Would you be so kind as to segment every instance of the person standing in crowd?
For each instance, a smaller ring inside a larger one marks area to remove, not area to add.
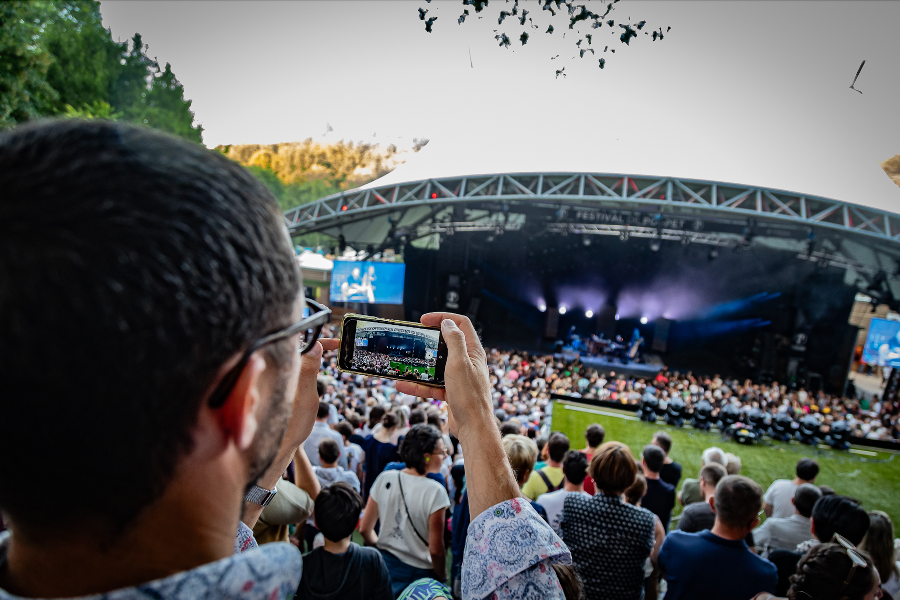
[[[587,447],[582,452],[586,455],[588,465],[599,447],[603,444],[605,437],[605,430],[602,425],[595,423],[590,425],[586,428],[585,435]],[[584,491],[589,495],[593,496],[596,490],[592,476],[588,475],[584,482]]]
[[[343,448],[343,439],[340,434],[331,428],[328,423],[330,404],[320,400],[313,429],[308,438],[304,441],[303,446],[310,461],[313,466],[321,466],[318,449],[322,439],[332,439],[338,444],[340,448]],[[337,463],[344,469],[348,468],[348,463],[346,454],[342,452]]]
[[[811,548],[799,563],[796,574],[792,575],[790,586],[786,593],[788,600],[876,600],[882,597],[878,573],[870,557],[864,552],[850,549],[839,543],[824,543]],[[752,600],[785,600],[769,593],[760,593]]]
[[[563,460],[564,484],[561,489],[543,494],[537,498],[537,503],[545,509],[548,521],[555,531],[560,535],[559,523],[565,498],[570,494],[577,493],[589,498],[584,489],[584,482],[587,475],[588,461],[583,451],[569,451]]]
[[[525,496],[523,488],[529,480],[529,476],[533,474],[537,456],[537,447],[533,440],[519,434],[502,437],[502,444],[517,483]],[[548,521],[547,513],[543,506],[534,500],[528,498],[531,505],[534,509],[544,520]]]
[[[347,470],[355,474],[361,482],[363,478],[363,450],[358,444],[350,442],[350,438],[354,435],[354,430],[352,424],[347,421],[343,421],[334,426],[334,430],[340,434],[343,439],[343,451],[348,458],[348,465]]]
[[[666,536],[666,532],[658,516],[654,515],[655,522],[654,529],[655,540],[651,556],[646,559],[644,568],[645,578],[645,598],[658,598],[659,574],[658,568],[655,564],[655,558]],[[640,507],[643,498],[647,490],[647,481],[643,473],[639,469],[634,482],[624,493],[624,501],[633,506]]]
[[[400,454],[407,466],[402,470],[385,471],[374,481],[360,527],[360,532],[367,546],[377,546],[384,558],[391,576],[393,593],[395,597],[409,584],[426,576],[446,583],[446,554],[443,535],[446,509],[450,504],[446,489],[424,475],[439,471],[446,452],[440,431],[430,425],[418,424],[408,430],[401,445]],[[375,524],[380,520],[381,525],[380,534],[375,534]]]
[[[673,486],[673,488],[677,488],[682,476],[683,469],[681,464],[673,460],[670,456],[672,445],[672,439],[670,435],[664,431],[658,431],[653,434],[652,443],[660,447],[665,452],[665,460],[662,468],[660,471],[660,480]]]
[[[690,534],[677,530],[668,535],[661,548],[658,561],[667,583],[666,600],[713,598],[719,600],[745,600],[763,592],[775,593],[777,581],[776,566],[751,551],[744,539],[760,521],[758,516],[763,504],[763,491],[757,483],[746,477],[737,475],[724,477],[717,486],[712,503],[716,516],[713,529]]]
[[[814,459],[804,458],[796,464],[796,477],[792,480],[782,479],[774,481],[764,495],[765,504],[764,509],[767,517],[788,518],[795,513],[792,500],[798,487],[805,483],[814,484],[819,471],[819,465]]]
[[[363,438],[373,434],[375,429],[381,422],[383,416],[385,415],[386,411],[383,405],[379,404],[376,404],[369,409],[368,419],[364,426],[361,429],[361,434]]]
[[[622,495],[635,481],[638,471],[634,458],[627,446],[618,442],[607,442],[600,447],[590,463],[590,470],[597,487],[597,493],[591,498],[572,493],[565,498],[560,525],[563,539],[570,549],[574,564],[583,579],[586,598],[609,600],[641,600],[644,593],[645,563],[654,549],[656,517],[650,511],[623,502]]]
[[[548,438],[547,449],[548,458],[546,466],[539,470],[533,470],[530,476],[522,489],[524,495],[531,500],[535,500],[542,494],[561,489],[564,476],[562,468],[562,462],[570,447],[570,441],[565,434],[556,431]]]
[[[394,600],[390,574],[381,553],[373,548],[362,548],[350,540],[358,523],[363,501],[357,490],[344,482],[337,482],[322,490],[316,500],[315,509],[318,526],[324,536],[324,545],[305,555],[303,561],[303,573],[295,600]],[[323,444],[331,440],[323,440]]]
[[[811,525],[812,539],[798,545],[795,551],[783,550],[772,550],[767,558],[778,568],[778,585],[775,592],[778,596],[786,594],[790,585],[790,577],[796,572],[799,561],[810,548],[833,539],[835,533],[839,534],[855,546],[860,545],[868,530],[871,521],[866,511],[853,499],[838,495],[823,495],[814,505],[811,517]]]
[[[682,488],[678,495],[678,500],[683,506],[687,506],[693,503],[703,501],[703,496],[699,486],[699,479],[685,478],[682,484]],[[725,453],[719,447],[709,447],[702,453],[701,462],[701,468],[709,464],[715,463],[725,467]]]
[[[803,484],[798,487],[792,500],[796,512],[787,519],[775,517],[769,518],[753,532],[756,548],[761,557],[766,558],[773,549],[794,550],[800,544],[812,538],[811,525],[811,518],[813,507],[822,495],[820,490],[812,484]]]
[[[741,471],[742,467],[742,463],[739,457],[732,453],[725,453],[725,464],[726,470],[729,475],[739,475]]]
[[[859,546],[860,550],[867,552],[871,558],[880,578],[882,590],[893,598],[897,598],[900,593],[900,564],[897,560],[894,537],[894,528],[891,518],[885,513],[881,511],[869,511],[870,525],[865,537]]]
[[[313,470],[322,490],[338,482],[343,482],[347,484],[359,494],[360,490],[360,481],[353,472],[339,466],[337,461],[340,454],[340,448],[335,441],[329,438],[323,438],[319,445],[320,466],[313,467]],[[310,517],[307,521],[305,536],[308,549],[312,549],[315,538],[319,531],[315,524],[315,517]]]
[[[399,459],[398,447],[390,442],[391,437],[398,425],[398,419],[394,413],[386,413],[382,417],[381,426],[376,432],[365,437],[361,445],[364,453],[365,473],[365,479],[363,487],[363,497],[367,500],[372,486],[377,478],[384,470],[388,464]]]
[[[534,469],[539,470],[543,468],[547,465],[547,444],[548,438],[544,436],[540,436],[535,439],[538,450],[538,459],[535,465]]]
[[[665,454],[662,448],[654,444],[644,446],[642,457],[643,473],[647,481],[647,491],[642,500],[641,505],[659,517],[664,529],[668,532],[668,526],[675,503],[676,495],[674,486],[661,480],[660,473],[664,465]]]
[[[715,524],[715,513],[709,500],[714,497],[717,485],[727,474],[725,467],[716,463],[712,463],[702,468],[699,476],[700,488],[704,501],[692,503],[685,507],[678,522],[677,529],[687,533],[694,533],[705,530],[711,530]]]

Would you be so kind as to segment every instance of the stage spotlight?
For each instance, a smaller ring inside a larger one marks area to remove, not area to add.
[[[708,255],[708,261],[712,261],[719,257],[719,253],[718,249],[713,248],[715,249],[710,250],[709,254]]]
[[[495,239],[493,235],[489,235],[486,239],[486,242],[490,243],[494,241],[494,239]]]
[[[587,310],[585,314],[586,318],[588,318],[588,319],[592,318],[594,313],[590,310]]]
[[[566,307],[564,306],[560,306],[559,309],[559,314],[565,314],[566,312]]]
[[[620,240],[623,241],[627,241],[629,236],[629,234],[627,230],[622,230],[619,235]]]
[[[640,322],[641,324],[646,325],[648,321],[647,317],[641,317]]]
[[[661,240],[655,238],[650,240],[650,248],[652,252],[657,252],[660,250],[661,246]]]
[[[586,246],[586,247],[591,245],[591,241],[590,237],[585,236],[583,239],[583,245]]]
[[[538,308],[540,312],[545,312],[547,307],[546,306],[546,305],[542,303],[542,304],[539,305]]]
[[[615,320],[618,321],[620,317],[619,313],[615,314]]]

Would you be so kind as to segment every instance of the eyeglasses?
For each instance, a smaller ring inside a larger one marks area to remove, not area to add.
[[[219,408],[223,405],[253,353],[267,345],[286,339],[299,333],[301,337],[298,351],[301,355],[310,351],[318,338],[324,325],[330,321],[331,310],[320,303],[307,299],[306,304],[315,310],[315,312],[286,328],[267,335],[259,339],[246,350],[237,364],[226,374],[212,393],[208,402],[209,407],[214,409]]]
[[[866,568],[868,565],[867,561],[857,552],[856,547],[845,538],[836,532],[831,540],[843,546],[852,562],[851,568],[846,579],[845,579],[841,592],[847,586],[852,579],[858,567]]]

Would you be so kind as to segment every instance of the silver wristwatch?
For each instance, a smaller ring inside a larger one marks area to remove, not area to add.
[[[250,491],[245,495],[245,500],[249,501],[264,507],[268,505],[277,493],[277,488],[273,486],[271,491],[261,487],[254,485]]]

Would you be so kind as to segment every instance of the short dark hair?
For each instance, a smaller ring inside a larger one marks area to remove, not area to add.
[[[816,538],[823,542],[830,542],[833,537],[834,533],[839,533],[854,545],[859,545],[867,532],[870,521],[867,512],[854,500],[844,496],[836,495],[822,496],[814,505],[811,516]]]
[[[399,424],[399,420],[395,413],[391,412],[385,412],[381,418],[381,423],[384,428],[389,429],[395,427]]]
[[[626,502],[635,506],[639,503],[646,493],[648,488],[644,473],[638,472],[635,477],[634,483],[624,491]]]
[[[664,465],[665,459],[665,453],[662,448],[653,444],[644,446],[642,455],[647,468],[653,473],[659,473]]]
[[[653,439],[660,448],[662,448],[666,455],[670,453],[672,445],[672,440],[671,436],[667,433],[663,431],[658,431],[654,433]]]
[[[500,433],[502,438],[508,435],[516,435],[521,433],[521,428],[514,423],[507,421],[500,426]]]
[[[333,439],[329,438],[325,438],[320,441],[318,448],[318,451],[321,462],[327,464],[332,464],[337,462],[341,453],[340,445]]]
[[[443,425],[442,417],[440,412],[436,410],[430,410],[426,412],[426,417],[427,423],[441,429]]]
[[[598,449],[591,461],[590,472],[595,481],[596,490],[602,490],[605,495],[620,495],[633,484],[638,470],[633,456],[628,446],[619,442],[607,442]]]
[[[8,401],[0,402],[0,422],[18,424],[0,436],[0,506],[22,530],[55,528],[64,521],[102,523],[114,537],[145,507],[165,493],[181,457],[190,451],[198,411],[226,363],[263,336],[291,324],[293,308],[301,290],[298,268],[276,199],[260,181],[235,162],[200,145],[140,127],[115,122],[66,120],[27,124],[0,135],[0,375]],[[292,360],[288,341],[267,347],[265,358],[286,379],[286,367]],[[53,495],[31,493],[35,478],[55,464],[58,487]],[[96,503],[97,489],[104,489],[104,502]]]
[[[442,438],[441,432],[433,426],[428,424],[419,424],[411,427],[404,437],[399,449],[400,454],[406,464],[407,468],[412,468],[421,474],[425,473],[427,464],[426,457],[434,452],[436,445]]]
[[[722,479],[728,475],[726,468],[717,463],[712,463],[701,468],[699,475],[708,485],[714,489]]]
[[[808,458],[803,458],[796,464],[796,474],[799,479],[806,481],[813,481],[819,473],[819,464],[815,460]]]
[[[588,461],[586,456],[580,451],[569,450],[564,457],[562,469],[566,479],[570,483],[574,485],[579,485],[584,481],[587,476]]]
[[[348,417],[348,421],[342,421],[336,424],[333,429],[342,435],[346,439],[353,435],[354,429],[350,422]]]
[[[802,484],[796,489],[793,500],[795,508],[800,515],[807,518],[811,517],[813,509],[817,501],[822,497],[822,493],[819,488],[812,484]]]
[[[549,457],[553,462],[561,462],[565,456],[570,447],[570,442],[567,436],[560,432],[555,432],[551,434],[547,444]]]
[[[319,398],[323,397],[326,391],[326,387],[323,381],[317,379],[316,384],[317,394]]]
[[[595,423],[588,426],[585,432],[585,438],[590,448],[598,448],[604,441],[606,432],[603,426]]]
[[[314,513],[316,526],[326,539],[333,542],[337,542],[351,536],[359,521],[359,515],[364,506],[362,497],[346,482],[341,481],[331,484],[320,491],[315,501]]]
[[[426,422],[426,414],[424,410],[417,408],[410,412],[409,418],[409,422],[410,426]]]
[[[370,429],[375,427],[382,419],[386,412],[384,407],[381,405],[376,405],[370,408],[369,415],[369,422],[368,424]]]
[[[318,405],[317,413],[316,418],[321,419],[328,417],[330,413],[330,404],[324,401],[320,401]]]
[[[763,491],[759,484],[745,476],[737,475],[728,475],[720,480],[716,487],[714,508],[715,506],[716,519],[730,527],[739,528],[748,528],[757,517],[763,505]]]

